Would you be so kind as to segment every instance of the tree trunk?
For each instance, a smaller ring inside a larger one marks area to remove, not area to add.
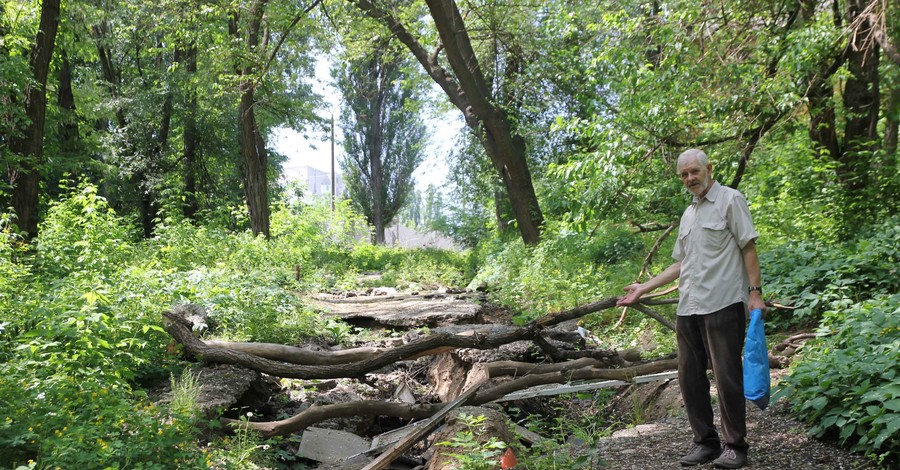
[[[10,150],[20,156],[21,160],[18,165],[8,168],[9,181],[12,187],[12,205],[17,217],[17,226],[31,238],[37,236],[37,227],[40,178],[40,166],[43,162],[43,141],[46,107],[46,87],[60,14],[60,0],[43,0],[41,10],[40,26],[36,35],[29,62],[29,66],[34,78],[34,86],[28,87],[25,93],[25,104],[26,114],[31,122],[24,130],[24,135],[10,139]]]
[[[254,107],[255,103],[253,85],[247,81],[240,85],[241,93],[241,98],[239,106],[239,136],[240,152],[242,157],[245,183],[245,188],[251,225],[254,235],[262,235],[268,238],[270,233],[269,220],[269,212],[267,192],[267,153],[255,119]]]
[[[252,57],[247,64],[238,66],[238,72],[242,78],[238,86],[240,95],[239,108],[239,144],[243,165],[244,183],[251,225],[254,235],[262,235],[268,238],[270,234],[270,216],[267,191],[267,151],[255,117],[255,83],[253,83]],[[247,27],[246,37],[242,38],[237,13],[229,24],[230,33],[237,39],[244,39],[250,55],[254,58],[258,52],[263,17],[267,0],[255,0],[248,9],[249,21]]]
[[[58,86],[57,95],[57,103],[63,114],[58,126],[59,130],[60,147],[66,155],[73,155],[78,151],[79,133],[79,129],[75,114],[76,108],[72,85],[72,71],[70,62],[67,55],[64,50],[60,53],[61,58],[60,65],[57,75]]]
[[[370,158],[370,175],[372,186],[372,222],[375,228],[374,239],[374,245],[384,245],[386,240],[385,235],[385,221],[384,206],[386,195],[384,187],[384,175],[383,162],[384,140],[383,118],[385,98],[388,90],[386,66],[379,64],[380,60],[372,60],[372,70],[378,78],[374,105],[370,109],[371,114],[368,139]]]
[[[543,219],[527,163],[524,139],[513,131],[509,118],[505,111],[493,103],[490,87],[486,82],[474,51],[462,17],[455,2],[451,0],[426,0],[446,52],[446,56],[457,78],[459,87],[467,99],[470,111],[480,124],[476,130],[480,134],[483,146],[503,180],[521,236],[527,245],[536,245],[540,239],[540,229]],[[473,122],[467,119],[471,128]]]
[[[846,53],[847,65],[850,75],[845,84],[843,92],[843,99],[846,118],[844,129],[844,147],[843,152],[835,156],[839,163],[837,170],[838,176],[851,201],[864,202],[867,198],[863,193],[868,184],[868,176],[871,160],[870,156],[877,139],[877,128],[880,97],[878,75],[879,58],[878,47],[874,44],[869,49],[860,44],[850,45]],[[858,1],[850,1],[848,14],[850,22],[855,20],[865,6]],[[848,211],[854,220],[861,215],[859,210],[866,207],[857,207],[857,209]],[[863,19],[865,29],[870,27],[868,19]]]
[[[199,140],[196,123],[197,109],[197,96],[191,87],[187,104],[187,108],[184,118],[183,144],[184,180],[184,193],[185,199],[182,207],[183,215],[190,220],[196,220],[196,215],[199,210],[199,206],[197,198],[197,180],[196,176]],[[195,74],[197,70],[197,53],[196,46],[192,44],[185,53],[186,64],[185,68],[189,75]]]

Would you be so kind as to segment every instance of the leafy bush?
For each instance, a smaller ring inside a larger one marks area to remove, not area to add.
[[[108,274],[132,255],[132,247],[137,238],[137,232],[134,226],[114,213],[105,199],[98,194],[97,187],[82,181],[67,194],[62,200],[52,203],[45,220],[40,227],[41,236],[37,241],[37,263],[45,274],[60,277],[78,271]]]
[[[803,346],[801,360],[796,362],[790,375],[785,378],[776,396],[786,396],[793,412],[811,426],[809,432],[817,437],[833,435],[856,451],[883,458],[900,455],[900,357],[900,293],[852,305],[848,309],[831,310],[825,314],[818,339]]]
[[[480,246],[477,255],[482,261],[482,267],[473,280],[471,284],[488,286],[492,300],[522,313],[525,320],[558,310],[619,294],[623,286],[633,281],[626,276],[633,276],[639,269],[635,263],[634,251],[638,245],[632,241],[625,241],[625,236],[620,230],[612,229],[594,237],[589,233],[560,229],[548,224],[541,243],[535,248],[525,247],[520,240],[503,241],[495,240],[487,241]],[[617,258],[615,265],[605,264],[604,257]],[[638,238],[637,243],[644,243]]]
[[[762,250],[760,257],[763,268],[767,292],[775,298],[789,303],[796,308],[787,315],[777,313],[771,317],[770,325],[781,327],[797,324],[815,324],[825,311],[846,307],[853,303],[878,295],[894,293],[900,290],[900,278],[897,271],[900,258],[900,220],[895,217],[861,231],[865,236],[842,245],[824,245],[809,241],[800,241]]]

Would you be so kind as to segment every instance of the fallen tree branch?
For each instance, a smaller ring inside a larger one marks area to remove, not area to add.
[[[657,313],[653,311],[646,306],[639,303],[633,303],[631,307],[652,318],[656,320],[673,331],[675,331],[675,325],[669,320]]]
[[[274,343],[232,342],[223,341],[204,341],[209,347],[235,350],[255,355],[264,358],[293,364],[310,365],[324,365],[343,364],[370,359],[385,350],[381,348],[367,347],[333,351],[316,351]]]
[[[191,353],[208,363],[222,363],[239,365],[279,377],[304,379],[359,378],[368,373],[399,361],[421,356],[425,352],[443,351],[449,348],[493,349],[505,344],[523,340],[534,340],[544,328],[615,306],[617,298],[613,297],[567,310],[549,314],[523,327],[488,335],[453,335],[445,333],[434,334],[362,360],[346,363],[314,365],[295,364],[266,358],[239,350],[213,346],[202,341],[192,334],[190,322],[170,312],[163,312],[165,329]]]
[[[250,422],[221,417],[219,421],[229,428],[247,428],[258,432],[267,437],[295,433],[324,420],[343,417],[373,415],[394,417],[408,419],[422,419],[431,417],[445,407],[446,403],[426,404],[409,404],[389,402],[377,400],[364,400],[352,402],[324,405],[315,405],[286,420],[267,422]],[[634,377],[677,368],[677,360],[667,359],[620,369],[602,369],[595,367],[596,361],[590,360],[582,360],[559,364],[537,365],[531,369],[543,373],[526,375],[522,377],[479,392],[467,403],[477,406],[496,400],[512,392],[525,389],[533,386],[567,382],[573,380],[614,380],[631,381]],[[491,370],[505,375],[512,370],[523,367],[523,363],[503,362],[498,364]]]
[[[492,349],[516,341],[533,339],[542,326],[534,323],[526,327],[518,328],[488,336],[475,335],[470,336],[442,333],[431,335],[395,348],[387,350],[372,358],[345,364],[321,365],[305,365],[291,364],[264,358],[241,351],[209,346],[194,336],[189,329],[189,324],[182,318],[169,312],[162,312],[165,319],[165,329],[178,341],[182,343],[187,351],[208,363],[223,363],[239,365],[279,377],[304,379],[359,378],[370,372],[414,356],[422,352],[432,350],[445,346],[451,346],[457,348]]]
[[[626,368],[616,369],[601,369],[591,366],[574,369],[564,369],[549,373],[528,375],[496,386],[478,393],[472,403],[479,405],[496,400],[512,392],[535,386],[556,383],[564,383],[574,380],[612,380],[631,381],[634,377],[673,369],[677,368],[677,359],[665,359]]]

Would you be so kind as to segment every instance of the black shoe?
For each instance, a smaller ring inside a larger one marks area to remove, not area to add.
[[[712,461],[722,453],[720,449],[699,444],[696,444],[689,453],[682,457],[679,462],[683,466],[693,466],[703,464]]]
[[[728,446],[726,446],[724,450],[718,458],[713,463],[716,468],[737,469],[743,467],[747,462],[747,457],[746,452],[734,449]]]

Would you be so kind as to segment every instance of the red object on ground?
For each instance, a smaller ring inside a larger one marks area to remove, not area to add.
[[[500,459],[501,469],[506,470],[513,469],[517,463],[517,460],[512,448],[508,448]]]

